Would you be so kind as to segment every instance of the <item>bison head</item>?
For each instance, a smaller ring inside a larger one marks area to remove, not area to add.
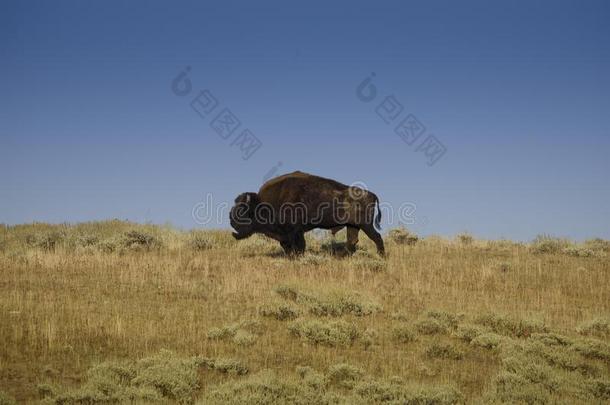
[[[241,193],[235,200],[235,204],[230,211],[230,223],[234,230],[233,234],[234,238],[239,240],[251,236],[254,232],[254,224],[256,206],[259,202],[258,194],[251,192]]]

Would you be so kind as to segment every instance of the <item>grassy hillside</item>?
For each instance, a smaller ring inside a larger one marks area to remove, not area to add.
[[[345,258],[340,244],[310,233],[306,255],[296,259],[285,257],[277,243],[258,236],[237,243],[226,231],[183,232],[167,227],[112,221],[72,225],[24,225],[0,228],[0,403],[43,401],[49,403],[154,402],[209,403],[422,403],[437,404],[471,402],[605,403],[610,400],[610,243],[598,239],[579,244],[543,236],[528,245],[509,241],[481,241],[464,234],[450,240],[434,237],[419,239],[403,230],[393,230],[386,238],[388,259],[377,258],[372,244],[361,234],[358,253]]]

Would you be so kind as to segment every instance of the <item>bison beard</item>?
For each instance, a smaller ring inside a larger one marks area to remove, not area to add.
[[[382,238],[378,231],[381,218],[378,198],[374,193],[358,188],[345,185],[336,181],[297,171],[268,180],[257,193],[251,192],[242,193],[235,199],[235,203],[230,213],[230,222],[235,231],[232,235],[238,240],[246,238],[256,233],[261,233],[278,241],[287,254],[302,254],[306,249],[304,233],[315,228],[330,229],[335,232],[343,227],[347,227],[347,249],[351,252],[355,252],[358,239],[358,233],[361,229],[376,245],[378,253],[383,256],[385,252]]]

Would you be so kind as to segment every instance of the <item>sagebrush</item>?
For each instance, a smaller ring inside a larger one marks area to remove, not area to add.
[[[388,258],[379,258],[368,238],[362,238],[354,256],[336,253],[340,240],[329,244],[324,234],[308,235],[308,250],[303,257],[286,257],[277,243],[263,236],[237,242],[228,231],[212,230],[183,231],[170,226],[142,225],[119,220],[78,224],[0,226],[0,402],[5,403],[298,403],[415,403],[438,404],[469,403],[601,403],[609,402],[610,314],[608,242],[599,238],[580,243],[545,236],[530,243],[463,238],[417,237],[402,230],[388,235]]]

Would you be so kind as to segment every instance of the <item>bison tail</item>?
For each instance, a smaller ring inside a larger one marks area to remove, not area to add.
[[[381,211],[379,207],[379,200],[377,196],[375,194],[375,200],[377,211],[376,217],[375,217],[374,221],[374,225],[377,231],[381,232],[381,225],[380,227],[381,219]]]

